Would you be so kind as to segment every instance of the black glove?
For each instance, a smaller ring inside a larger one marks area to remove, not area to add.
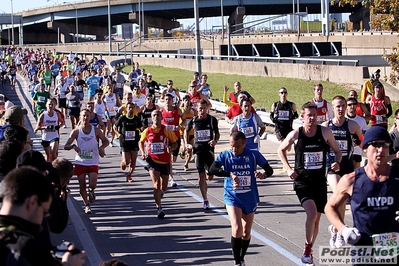
[[[59,130],[60,128],[60,126],[58,125],[54,127],[56,129],[54,130]]]

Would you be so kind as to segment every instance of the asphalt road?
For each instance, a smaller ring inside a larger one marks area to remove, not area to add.
[[[77,178],[73,177],[70,183],[71,194],[68,203],[71,217],[67,228],[61,235],[52,235],[53,244],[57,244],[64,240],[73,242],[77,247],[87,252],[87,265],[98,265],[102,261],[114,258],[122,260],[129,265],[216,265],[221,266],[234,265],[230,244],[231,229],[223,201],[223,178],[216,178],[208,183],[208,196],[212,209],[204,212],[197,180],[198,175],[192,162],[188,172],[183,171],[183,161],[179,158],[173,167],[178,187],[168,189],[162,201],[166,215],[164,219],[158,219],[152,194],[152,183],[148,173],[143,167],[142,161],[138,160],[137,168],[133,174],[134,183],[125,182],[126,172],[119,169],[120,160],[119,147],[107,147],[106,157],[101,159],[96,201],[91,205],[93,214],[84,214],[83,203],[80,196]],[[292,182],[282,170],[282,165],[276,152],[278,145],[274,135],[269,134],[267,140],[261,140],[261,151],[275,170],[275,174],[265,180],[259,180],[258,185],[261,198],[255,217],[250,246],[245,260],[247,265],[302,265],[300,261],[304,243],[305,214],[292,188]],[[30,109],[30,98],[26,93],[28,84],[19,76],[17,90],[11,91],[9,87],[2,90],[15,103]],[[314,261],[317,265],[323,265],[318,262],[319,246],[328,246],[329,236],[327,229],[329,224],[326,217],[322,215],[319,235],[313,249]],[[216,147],[216,153],[229,148],[228,141],[228,124],[223,120],[219,120],[221,138]],[[73,160],[75,155],[73,151],[64,151],[63,148],[71,128],[61,129],[60,152],[58,156]],[[33,135],[33,129],[36,123],[34,117],[29,113],[26,122],[36,149],[41,149],[39,135]],[[347,208],[346,220],[351,224],[352,216]],[[292,164],[294,159],[292,151],[288,156]]]

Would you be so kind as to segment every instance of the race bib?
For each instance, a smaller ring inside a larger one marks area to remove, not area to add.
[[[323,158],[324,160],[323,153],[321,152],[305,152],[303,153],[304,159],[304,168],[309,170],[316,169],[321,169],[323,166]]]
[[[165,125],[166,130],[167,129],[170,129],[171,131],[175,131],[176,126],[174,125]]]
[[[80,153],[80,157],[83,159],[85,159],[89,160],[93,158],[93,150],[91,149],[82,149]]]
[[[391,258],[396,257],[399,253],[398,237],[399,233],[395,232],[390,232],[392,233],[386,233],[376,234],[372,234],[373,246],[376,250],[386,249],[390,255],[378,256],[378,254],[374,254],[376,258]],[[391,253],[388,251],[392,250]]]
[[[118,88],[122,87],[122,84],[120,83],[116,83],[116,87]]]
[[[324,115],[320,116],[317,116],[317,119],[318,123],[321,123],[325,121],[326,120],[326,116]]]
[[[245,193],[250,191],[251,189],[251,177],[249,176],[238,176],[240,182],[239,186],[233,186],[233,191],[237,193]]]
[[[196,136],[196,139],[200,142],[205,142],[210,141],[210,137],[211,133],[209,129],[205,130],[199,130],[195,132]]]
[[[38,96],[38,102],[41,103],[45,103],[46,99],[46,97],[42,96]]]
[[[336,141],[338,146],[342,153],[342,156],[347,156],[348,144],[347,140],[338,140]]]
[[[135,140],[135,131],[125,131],[125,140],[128,141]]]
[[[156,142],[154,143],[150,143],[150,150],[152,154],[163,154],[164,152],[164,143],[160,142]]]
[[[278,119],[281,120],[289,120],[289,111],[285,110],[279,110],[278,113]]]
[[[246,138],[250,138],[255,136],[254,132],[254,128],[252,127],[244,127],[240,129],[241,133],[242,131],[246,137]]]
[[[376,122],[377,124],[386,123],[387,121],[386,115],[376,115]]]

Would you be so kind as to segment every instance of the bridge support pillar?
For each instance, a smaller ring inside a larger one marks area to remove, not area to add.
[[[231,34],[242,33],[243,33],[244,29],[243,24],[243,16],[244,16],[246,11],[245,7],[241,6],[238,6],[233,13],[229,16],[228,21],[230,26],[230,30],[229,28]]]
[[[369,9],[365,7],[362,7],[349,16],[349,20],[353,23],[353,30],[358,30],[356,31],[363,30],[370,31],[370,11]],[[362,27],[361,29],[360,22],[362,22]]]
[[[181,27],[179,22],[156,17],[145,16],[144,19],[144,25],[143,30],[145,35],[147,36],[148,34],[148,27],[158,28],[164,30],[164,34],[165,38],[168,34],[167,31],[173,29]],[[134,12],[129,14],[129,20],[133,23],[139,24],[139,17],[137,12]]]

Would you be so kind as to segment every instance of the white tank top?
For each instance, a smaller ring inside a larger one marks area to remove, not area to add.
[[[46,128],[43,133],[42,136],[42,140],[49,141],[50,141],[56,138],[59,138],[59,135],[58,130],[54,129],[56,128],[54,127],[59,125],[58,120],[58,116],[56,112],[54,110],[53,115],[54,116],[49,116],[48,112],[46,111],[42,113],[44,114],[43,121],[43,126],[47,127]]]
[[[80,127],[77,140],[78,146],[81,149],[80,153],[77,153],[75,159],[75,164],[87,166],[95,166],[99,164],[99,159],[98,142],[95,133],[95,127],[90,125],[91,129],[90,133],[86,135]]]
[[[118,108],[116,104],[117,104],[116,95],[114,92],[111,97],[109,94],[106,94],[104,100],[107,106],[108,111],[110,116],[116,116],[116,111],[117,113]]]
[[[102,100],[100,104],[98,104],[97,100],[94,105],[94,111],[96,114],[100,116],[103,122],[107,122],[107,119],[105,115],[105,105],[103,101]]]

